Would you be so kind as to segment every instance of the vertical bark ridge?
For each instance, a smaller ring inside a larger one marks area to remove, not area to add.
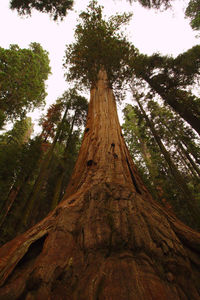
[[[65,199],[70,195],[78,191],[90,188],[92,186],[104,182],[111,182],[128,185],[132,184],[134,188],[137,192],[141,192],[139,186],[141,182],[128,151],[123,138],[118,118],[115,101],[112,89],[108,85],[108,79],[105,71],[101,70],[99,73],[97,86],[91,90],[91,95],[85,134],[79,154],[72,177],[66,191],[64,198]],[[147,191],[142,184],[142,190],[147,193]]]

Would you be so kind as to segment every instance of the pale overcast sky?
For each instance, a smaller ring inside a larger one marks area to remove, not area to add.
[[[0,0],[0,46],[6,48],[11,44],[17,44],[22,48],[26,48],[32,42],[39,42],[43,48],[48,51],[51,63],[52,73],[47,83],[47,93],[48,91],[47,101],[48,105],[54,102],[67,88],[63,75],[64,71],[62,67],[62,62],[64,54],[65,45],[73,41],[73,31],[75,27],[77,18],[80,11],[85,9],[89,2],[88,0],[81,0],[75,1],[74,10],[69,12],[64,21],[57,23],[50,19],[48,15],[34,11],[31,17],[19,17],[17,12],[9,10],[9,0]],[[134,45],[143,53],[150,54],[158,52],[175,56],[184,51],[199,43],[199,39],[195,38],[196,32],[192,31],[189,25],[189,21],[184,18],[184,11],[187,1],[177,0],[174,5],[172,10],[161,12],[142,8],[138,3],[129,4],[127,0],[99,0],[98,3],[104,5],[106,14],[111,15],[117,12],[121,13],[130,11],[133,12],[133,17],[127,30],[127,34]],[[41,113],[40,109],[34,115],[37,120]]]

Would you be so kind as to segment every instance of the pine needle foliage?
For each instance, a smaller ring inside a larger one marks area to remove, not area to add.
[[[132,75],[129,66],[130,59],[136,55],[137,51],[131,44],[120,29],[122,25],[126,25],[130,21],[132,14],[127,14],[125,13],[121,15],[111,16],[107,21],[103,17],[103,7],[98,5],[96,0],[91,1],[86,11],[82,12],[79,16],[79,21],[75,30],[75,42],[67,46],[65,56],[64,66],[67,68],[66,77],[69,81],[75,81],[86,87],[90,87],[96,83],[98,71],[103,67],[106,70],[109,80],[111,86],[115,88],[120,89],[123,83],[129,79]]]

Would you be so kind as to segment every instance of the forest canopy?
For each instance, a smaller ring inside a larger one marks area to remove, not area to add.
[[[66,1],[60,0],[50,0],[52,1],[46,0],[11,0],[10,5],[11,9],[17,9],[18,13],[21,15],[31,15],[32,9],[35,9],[41,12],[47,13],[51,15],[52,16],[54,20],[56,20],[60,18],[63,19],[66,15],[68,10],[72,9],[73,4],[74,0],[64,0]]]
[[[10,5],[11,9],[16,9],[20,15],[31,15],[32,10],[35,9],[41,12],[50,14],[54,20],[63,19],[67,14],[68,10],[72,9],[74,4],[74,0],[44,0],[10,0]],[[185,11],[185,16],[191,19],[190,20],[191,27],[195,30],[200,30],[200,0],[190,0],[187,7]],[[174,0],[135,0],[139,2],[143,7],[151,9],[151,8],[165,10],[172,6]],[[133,4],[134,0],[126,0]],[[122,0],[117,0],[120,1]]]

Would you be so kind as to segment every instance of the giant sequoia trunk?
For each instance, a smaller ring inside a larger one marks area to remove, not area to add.
[[[155,203],[142,183],[133,164],[123,139],[118,119],[112,90],[108,87],[105,72],[101,70],[97,86],[91,90],[91,98],[86,129],[82,145],[73,175],[63,200],[46,218],[28,231],[5,245],[0,250],[1,268],[0,279],[1,284],[0,299],[29,299],[104,300],[139,300],[160,299],[164,300],[189,299],[199,299],[200,295],[198,289],[200,276],[199,272],[200,262],[199,254],[200,246],[199,234],[187,227]]]

